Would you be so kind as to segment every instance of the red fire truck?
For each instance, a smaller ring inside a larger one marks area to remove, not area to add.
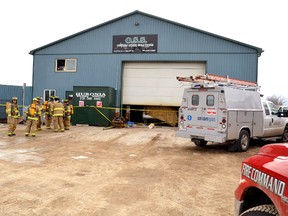
[[[266,145],[260,148],[259,152],[257,154],[246,159],[242,163],[240,182],[235,192],[235,215],[248,216],[272,216],[270,215],[288,216],[288,189],[285,187],[288,182],[288,143],[277,143]]]

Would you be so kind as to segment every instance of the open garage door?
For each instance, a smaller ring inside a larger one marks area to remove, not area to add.
[[[192,76],[201,74],[205,74],[206,64],[202,62],[176,62],[129,62],[124,64],[123,76],[122,95],[122,104],[126,105],[171,106],[180,106],[183,92],[184,88],[179,86],[179,81],[175,78],[178,76]]]

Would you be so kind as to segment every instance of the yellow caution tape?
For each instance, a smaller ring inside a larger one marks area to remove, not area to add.
[[[86,108],[88,107],[93,108],[108,121],[111,123],[113,122],[102,112],[98,109],[116,110],[123,111],[123,110],[127,111],[140,111],[144,112],[155,111],[160,111],[164,113],[174,112],[178,112],[178,109],[177,111],[173,110],[160,110],[162,109],[157,110],[141,109],[122,108],[116,107],[105,107],[87,106],[72,106],[75,108]],[[153,124],[163,124],[168,123],[170,122],[156,122]],[[19,108],[27,107],[29,106],[26,106],[18,105]],[[0,108],[2,106],[6,106],[6,104],[0,104]]]
[[[139,109],[124,108],[110,107],[104,107],[88,106],[72,106],[75,108],[93,108],[98,112],[107,120],[111,123],[113,122],[103,113],[98,109],[118,110],[122,110],[139,111],[146,112],[153,111],[170,112],[177,112],[179,111],[167,110],[155,110]],[[164,121],[160,122],[154,122],[154,124],[170,124],[173,122],[167,122]]]
[[[154,111],[169,112],[177,112],[179,111],[171,110],[160,110],[162,109],[157,110],[141,109],[137,109],[125,108],[109,107],[104,107],[88,106],[73,106],[75,109],[75,107],[78,108],[93,107],[95,107],[99,109],[117,110],[121,111],[121,110],[140,111],[145,112]]]
[[[27,107],[29,106],[18,105],[19,108]],[[0,104],[0,108],[1,106],[5,106],[6,108],[6,104]]]
[[[88,106],[72,106],[75,108],[81,108],[90,107],[94,107],[98,109],[102,109],[115,110],[120,110],[118,111],[122,110],[139,111],[143,111],[147,112],[152,111],[170,112],[177,112],[179,111],[169,110],[160,110],[162,109],[157,110],[141,109],[137,109],[125,108],[109,107],[104,107]],[[22,108],[25,107],[29,107],[27,106],[18,105],[18,107]],[[0,106],[7,106],[4,104],[0,104]]]
[[[94,108],[107,120],[111,123],[113,122],[111,121],[110,120],[110,119],[102,113],[99,109],[94,106],[93,108]]]

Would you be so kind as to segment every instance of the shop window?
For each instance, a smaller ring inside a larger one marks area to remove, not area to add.
[[[55,96],[56,94],[56,90],[52,89],[44,89],[44,96],[43,100],[46,101],[48,101],[50,96]]]
[[[56,59],[56,66],[55,71],[58,72],[76,72],[77,60],[78,59]]]

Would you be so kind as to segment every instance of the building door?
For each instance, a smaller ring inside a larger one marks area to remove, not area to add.
[[[201,74],[205,74],[206,68],[206,62],[129,62],[124,64],[123,74],[122,97],[122,105],[135,105],[158,106],[180,106],[183,92],[185,86],[180,87],[180,82],[175,78],[178,76],[183,76],[187,77]]]

